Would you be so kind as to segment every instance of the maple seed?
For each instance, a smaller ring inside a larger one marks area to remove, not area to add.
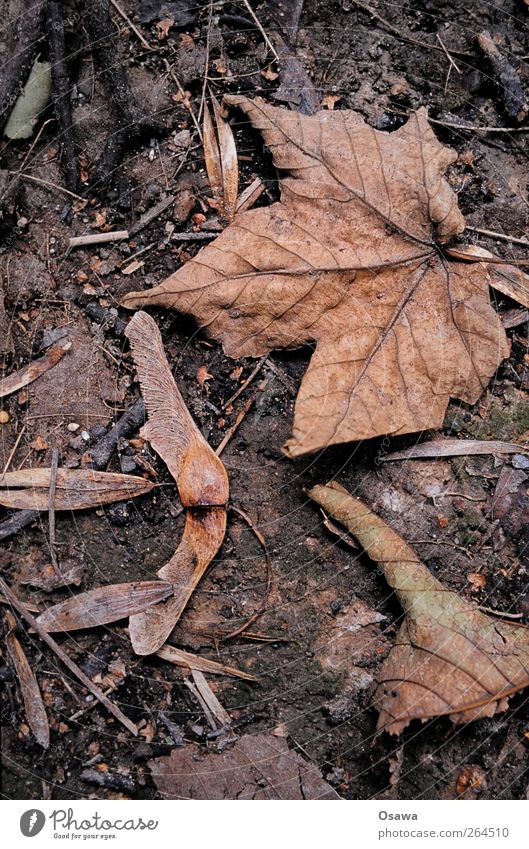
[[[406,614],[395,642],[380,671],[373,701],[379,713],[378,730],[398,734],[413,720],[448,714],[456,724],[490,716],[507,709],[509,696],[529,686],[529,628],[488,616],[470,602],[445,588],[429,571],[403,539],[365,504],[334,481],[324,486],[318,485],[309,491],[309,496],[353,534],[371,558],[379,563],[388,583],[394,590]]]
[[[447,260],[438,247],[464,230],[464,220],[444,172],[458,154],[440,144],[431,129],[424,108],[411,115],[405,125],[392,134],[372,129],[354,110],[321,111],[310,117],[241,96],[226,96],[224,102],[243,111],[269,147],[280,176],[281,200],[269,206],[239,213],[219,237],[154,289],[126,294],[122,304],[129,308],[159,305],[189,313],[233,357],[260,357],[275,349],[295,348],[314,341],[317,345],[297,396],[292,436],[283,449],[290,457],[317,451],[333,444],[441,427],[450,396],[475,404],[509,349],[506,334],[490,302],[488,286],[495,272],[492,265]]]

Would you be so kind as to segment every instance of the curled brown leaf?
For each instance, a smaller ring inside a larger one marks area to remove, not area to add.
[[[312,498],[356,537],[369,556],[379,564],[390,586],[394,589],[406,615],[395,642],[379,673],[373,702],[379,712],[378,729],[398,734],[414,719],[425,719],[448,714],[454,722],[459,723],[490,716],[507,709],[509,696],[529,686],[529,628],[487,616],[474,605],[445,588],[428,570],[414,552],[395,531],[365,504],[335,482],[314,487],[308,492]]]

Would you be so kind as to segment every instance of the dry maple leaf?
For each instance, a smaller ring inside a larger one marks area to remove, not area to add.
[[[379,712],[378,729],[398,734],[414,719],[426,719],[447,713],[456,724],[486,717],[507,709],[509,696],[529,685],[529,628],[488,616],[456,593],[447,590],[429,571],[397,533],[361,501],[351,495],[336,482],[315,486],[308,494],[356,537],[370,557],[379,563],[388,583],[394,589],[406,615],[395,642],[379,674],[373,703]]]
[[[294,348],[311,341],[317,344],[297,397],[292,437],[284,448],[290,456],[316,451],[332,444],[370,438],[383,433],[399,434],[441,426],[450,396],[474,403],[509,350],[504,330],[488,299],[488,269],[481,264],[448,261],[439,246],[465,229],[455,195],[443,175],[457,153],[441,145],[431,130],[424,108],[411,115],[405,126],[390,134],[372,129],[356,111],[324,111],[310,117],[239,96],[228,96],[224,102],[240,108],[261,132],[281,175],[281,201],[270,206],[241,213],[219,237],[153,290],[128,294],[122,303],[129,308],[158,304],[192,314],[209,335],[221,342],[228,356],[261,356],[276,348]]]
[[[142,310],[132,318],[126,330],[149,419],[140,432],[166,464],[177,485],[182,504],[187,510],[183,537],[172,559],[158,571],[159,577],[174,584],[174,597],[130,618],[130,635],[134,650],[139,654],[149,654],[158,650],[166,640],[184,609],[191,595],[223,541],[226,527],[226,508],[229,492],[229,484],[225,468],[197,428],[175,383],[164,352],[161,336],[154,320]]]

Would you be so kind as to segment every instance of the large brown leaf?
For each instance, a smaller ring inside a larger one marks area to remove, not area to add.
[[[444,173],[457,154],[440,144],[432,132],[424,108],[412,115],[405,126],[390,134],[374,130],[354,111],[323,111],[309,117],[240,96],[228,96],[224,101],[241,109],[262,134],[281,176],[281,201],[268,207],[240,213],[219,237],[153,290],[128,294],[122,303],[130,308],[161,304],[191,314],[211,336],[221,341],[228,356],[261,356],[275,348],[293,348],[314,340],[318,344],[298,394],[292,437],[284,448],[290,456],[313,452],[331,444],[373,437],[383,433],[400,434],[440,426],[451,395],[473,404],[509,350],[504,330],[488,299],[489,270],[482,264],[449,261],[439,246],[464,230],[464,221]]]
[[[397,734],[413,719],[425,719],[448,713],[456,724],[490,716],[506,709],[509,695],[529,686],[529,628],[485,615],[474,605],[445,588],[428,570],[413,551],[396,532],[362,502],[333,481],[325,486],[315,486],[309,493],[312,498],[355,536],[372,559],[378,562],[389,584],[395,591],[406,614],[395,643],[379,674],[373,702],[379,712],[378,729]]]

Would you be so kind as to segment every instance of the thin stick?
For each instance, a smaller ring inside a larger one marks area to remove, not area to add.
[[[459,75],[461,75],[461,71],[456,63],[451,56],[443,42],[439,34],[436,35],[437,39],[443,50],[451,65]]]
[[[69,248],[81,247],[82,246],[115,242],[129,239],[129,230],[120,230],[111,232],[91,234],[70,238],[69,243]]]
[[[492,238],[526,247],[529,247],[529,240],[512,236],[503,233],[475,227],[467,226],[465,229],[472,232]]]
[[[152,52],[154,49],[146,40],[144,37],[127,15],[125,11],[120,7],[116,0],[110,0],[111,4],[127,24],[128,26],[137,37],[146,49]]]
[[[58,462],[59,455],[58,448],[54,446],[51,453],[50,479],[48,505],[49,527],[49,541],[51,562],[57,572],[58,564],[56,550],[55,527],[55,507],[56,485]]]
[[[234,512],[244,520],[259,542],[264,552],[266,568],[266,590],[260,605],[241,627],[220,636],[220,639],[224,640],[231,639],[245,632],[255,620],[265,612],[268,606],[273,581],[272,578],[272,569],[271,562],[265,539],[258,529],[254,526],[248,515],[241,509],[234,505],[230,505],[229,509]]]
[[[65,665],[81,682],[107,709],[121,723],[135,736],[139,734],[135,724],[123,714],[121,710],[112,702],[103,693],[88,677],[44,629],[40,626],[35,618],[29,611],[26,605],[19,600],[10,589],[4,580],[0,576],[0,590],[10,603],[20,614],[33,629],[42,640],[46,643]]]
[[[243,2],[248,11],[256,25],[264,41],[268,47],[277,62],[279,63],[280,59],[278,54],[274,46],[270,40],[256,15],[251,6],[248,0],[243,0]]]
[[[69,196],[81,202],[86,203],[86,199],[72,192],[67,189],[49,181],[26,174],[20,174],[20,179],[33,181],[48,188],[53,189]]]
[[[234,423],[227,432],[219,445],[215,450],[216,456],[220,456],[246,416],[248,412],[255,400],[255,394],[247,400],[238,414]]]
[[[199,122],[196,117],[184,90],[172,67],[166,59],[165,64],[169,74],[175,83],[182,98],[183,105],[187,108],[193,123],[198,133],[200,141],[202,142],[203,138],[201,127]],[[186,101],[190,105],[186,106]]]
[[[167,209],[174,204],[176,198],[174,195],[170,195],[163,199],[149,210],[134,224],[128,229],[129,236],[134,236],[154,220]],[[132,259],[132,256],[127,259]]]
[[[22,437],[26,429],[26,425],[24,424],[8,457],[6,463],[0,476],[1,479],[4,476],[8,469],[11,463],[15,453],[18,447]]]
[[[221,405],[221,409],[224,410],[234,401],[235,401],[253,380],[259,372],[269,356],[266,353],[258,362],[248,377],[240,387]]]
[[[480,605],[479,608],[480,611],[484,612],[505,618],[512,619],[520,619],[524,617],[524,613],[509,613],[502,611],[496,610],[492,608]]]
[[[178,232],[176,233],[172,233],[170,239],[176,241],[200,241],[212,239],[216,238],[218,236],[218,232]]]
[[[467,124],[461,124],[454,122],[445,121],[428,117],[429,122],[435,124],[450,128],[471,132],[502,133],[525,133],[529,132],[529,127],[509,127],[505,128],[501,127],[482,126]],[[405,113],[399,112],[396,114],[407,114]]]

